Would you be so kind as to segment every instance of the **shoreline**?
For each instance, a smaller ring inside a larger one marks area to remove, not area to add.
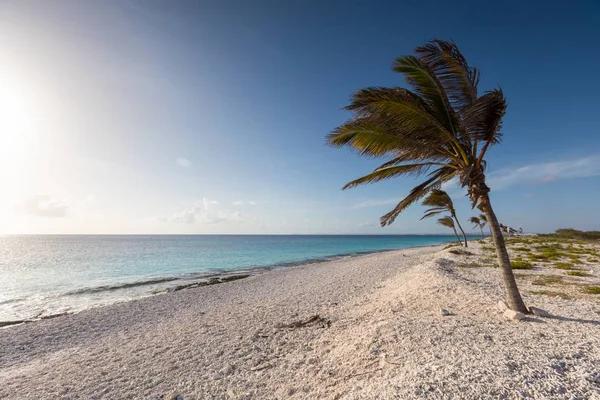
[[[268,271],[223,284],[194,288],[88,310],[76,314],[12,327],[0,332],[0,398],[17,395],[37,399],[143,398],[155,400],[176,399],[257,399],[290,398],[294,399],[469,398],[593,398],[600,396],[600,336],[600,302],[592,295],[571,299],[522,292],[526,303],[549,311],[551,318],[530,317],[520,322],[505,319],[495,304],[505,296],[497,267],[478,265],[489,253],[485,244],[472,243],[468,255],[438,246],[406,249]]]
[[[413,249],[444,246],[452,242],[446,243],[414,246],[398,249],[389,249],[343,253],[317,258],[310,258],[298,261],[284,262],[262,266],[248,267],[232,270],[221,269],[202,273],[188,273],[181,275],[164,275],[147,277],[147,279],[130,282],[117,283],[112,285],[89,287],[70,290],[53,297],[59,298],[63,297],[108,292],[172,282],[173,286],[156,289],[127,300],[116,300],[112,302],[97,304],[84,308],[72,311],[63,311],[47,314],[41,311],[33,317],[13,320],[0,320],[0,330],[20,324],[28,324],[48,319],[77,314],[86,310],[109,306],[128,302],[187,289],[223,283],[233,280],[242,279],[271,270],[290,268],[311,264],[317,264],[375,254]],[[7,304],[20,301],[23,298],[6,300],[1,304]]]

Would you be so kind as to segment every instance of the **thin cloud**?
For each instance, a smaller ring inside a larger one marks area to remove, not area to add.
[[[252,206],[256,206],[257,204],[257,202],[253,201],[243,202],[245,201],[239,201],[239,200],[231,203],[232,205],[237,206],[243,206],[247,205]]]
[[[200,201],[196,202],[194,205],[179,212],[166,216],[157,217],[157,219],[162,222],[191,224],[196,223],[217,224],[227,222],[244,222],[240,212],[232,212],[213,210],[213,206],[220,204],[215,200],[210,200],[205,197]]]
[[[376,199],[363,201],[355,204],[349,207],[349,209],[356,209],[376,207],[386,205],[395,205],[402,199],[396,198],[392,198],[394,199],[382,199],[378,200]]]
[[[363,228],[375,227],[376,226],[375,223],[371,222],[363,222],[358,224],[358,227]]]
[[[570,160],[526,165],[515,169],[504,169],[489,174],[488,181],[488,185],[494,190],[501,190],[517,184],[540,184],[569,179],[600,176],[600,155],[586,157]]]
[[[176,164],[184,168],[189,168],[192,166],[192,162],[188,159],[181,157],[180,157],[176,159]]]
[[[26,214],[40,217],[59,218],[65,217],[68,215],[69,205],[65,200],[57,200],[48,195],[38,195],[26,200],[17,207],[19,209]]]

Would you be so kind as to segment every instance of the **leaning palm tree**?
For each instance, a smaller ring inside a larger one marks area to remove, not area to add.
[[[427,218],[431,217],[443,212],[448,212],[452,218],[453,218],[461,232],[464,240],[464,246],[468,247],[466,235],[456,216],[456,212],[451,198],[446,192],[440,189],[432,189],[422,203],[422,205],[430,207],[425,212],[421,220]]]
[[[483,227],[484,226],[480,218],[475,216],[472,216],[469,221],[475,226],[473,227],[479,227],[481,231],[482,240],[484,238]]]
[[[462,247],[463,244],[458,234],[454,223],[454,219],[452,217],[448,216],[443,216],[445,217],[440,218],[437,220],[438,224],[451,228],[452,228],[459,243]]]
[[[435,40],[415,49],[417,54],[396,58],[393,69],[403,74],[412,90],[399,87],[368,87],[355,93],[346,109],[354,113],[354,117],[335,129],[327,138],[331,146],[351,146],[367,157],[386,157],[387,161],[372,172],[345,185],[344,189],[404,175],[425,176],[424,181],[418,185],[388,213],[381,218],[381,226],[390,225],[403,210],[446,182],[456,177],[462,186],[466,187],[473,207],[478,207],[485,214],[492,233],[509,305],[514,310],[527,312],[517,286],[504,240],[492,207],[484,173],[486,166],[485,158],[487,151],[501,140],[501,123],[507,104],[501,89],[495,89],[482,95],[478,95],[479,70],[470,67],[455,43]]]

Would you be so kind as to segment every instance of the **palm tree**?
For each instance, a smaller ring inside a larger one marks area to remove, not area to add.
[[[446,192],[440,189],[432,189],[421,205],[431,207],[426,210],[424,215],[420,220],[428,218],[443,212],[448,212],[455,221],[462,234],[464,241],[464,246],[468,247],[466,235],[456,216],[456,212],[451,198]]]
[[[438,224],[451,228],[452,228],[459,243],[462,247],[463,244],[458,234],[454,223],[454,219],[452,217],[448,216],[443,216],[445,217],[440,218],[437,220]]]
[[[509,306],[514,310],[527,312],[517,286],[504,240],[492,207],[484,173],[486,166],[485,157],[489,148],[501,141],[500,127],[507,105],[502,91],[498,88],[479,96],[477,90],[480,74],[477,68],[470,67],[455,43],[435,40],[415,49],[416,54],[396,58],[393,69],[404,75],[412,90],[399,87],[368,87],[355,92],[350,103],[345,109],[354,113],[353,117],[333,131],[327,138],[330,145],[339,147],[346,146],[354,148],[366,157],[386,157],[387,161],[372,172],[345,185],[344,189],[404,175],[425,176],[424,181],[418,185],[388,213],[381,218],[382,227],[391,224],[403,210],[446,182],[458,177],[462,187],[466,187],[473,207],[478,207],[485,215],[491,229]]]
[[[471,217],[469,221],[475,226],[473,227],[479,227],[481,231],[482,240],[484,238],[483,229],[484,224],[479,217],[474,216],[472,217]]]
[[[485,215],[484,214],[480,214],[478,218],[480,219],[482,229],[487,223],[487,219]],[[491,233],[491,228],[488,226],[490,230],[490,235]]]

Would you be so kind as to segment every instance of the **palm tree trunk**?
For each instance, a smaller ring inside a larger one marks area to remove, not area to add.
[[[499,223],[492,208],[488,194],[486,193],[481,195],[480,199],[481,209],[486,215],[496,250],[498,261],[501,271],[508,303],[512,310],[529,313],[523,301],[517,286],[504,240],[504,238],[499,226]]]
[[[482,227],[480,226],[481,233],[482,237],[482,239],[484,239],[484,235]]]
[[[464,239],[464,243],[465,247],[469,247],[468,246],[466,235],[460,223],[455,214],[453,214],[454,219],[456,222],[461,232]]]
[[[460,245],[463,246],[463,244],[455,228],[453,227],[454,232],[457,239]]]

